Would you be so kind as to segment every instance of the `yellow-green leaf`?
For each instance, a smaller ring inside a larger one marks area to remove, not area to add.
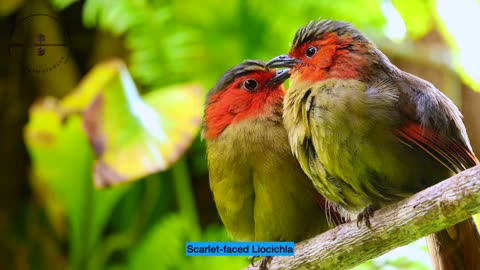
[[[62,105],[68,111],[83,111],[83,125],[92,147],[97,157],[93,170],[94,181],[97,187],[102,187],[123,182],[135,180],[152,173],[168,169],[190,146],[201,125],[201,116],[203,112],[203,99],[201,86],[194,84],[188,84],[178,85],[152,91],[141,98],[125,65],[116,59],[98,65],[88,74],[71,96],[66,97]]]

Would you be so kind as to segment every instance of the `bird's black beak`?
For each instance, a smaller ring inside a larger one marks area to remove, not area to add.
[[[301,62],[301,60],[294,58],[289,57],[287,54],[283,54],[273,58],[266,64],[267,69],[271,68],[284,67],[292,67]]]
[[[277,71],[275,76],[269,81],[268,80],[267,86],[271,87],[275,87],[281,84],[285,81],[290,77],[290,69],[288,68],[284,68],[286,69],[281,69]]]

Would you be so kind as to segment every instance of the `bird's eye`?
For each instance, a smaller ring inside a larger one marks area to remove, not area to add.
[[[257,88],[258,84],[256,80],[252,79],[249,79],[247,80],[242,83],[242,87],[247,90],[249,91],[253,91]]]
[[[315,47],[311,46],[310,48],[309,46],[305,52],[305,56],[309,57],[309,58],[313,57],[317,52],[319,50]]]

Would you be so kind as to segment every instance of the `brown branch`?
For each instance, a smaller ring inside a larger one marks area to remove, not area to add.
[[[454,176],[414,195],[406,199],[379,210],[375,213],[375,217],[371,218],[372,229],[362,226],[358,228],[355,221],[341,225],[311,239],[298,243],[295,247],[295,257],[274,257],[269,267],[270,270],[279,269],[349,269],[361,263],[377,257],[393,249],[407,244],[428,235],[460,222],[475,214],[480,212],[480,165]],[[258,269],[251,266],[245,269]]]

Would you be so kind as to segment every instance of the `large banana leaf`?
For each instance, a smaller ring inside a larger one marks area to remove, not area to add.
[[[71,264],[78,269],[83,269],[89,255],[98,243],[105,225],[113,208],[129,186],[125,185],[117,188],[101,190],[95,189],[92,184],[92,178],[98,187],[135,180],[147,175],[167,169],[188,149],[200,126],[203,102],[201,87],[193,84],[173,86],[152,91],[143,97],[139,95],[125,65],[120,60],[111,60],[95,66],[70,95],[59,101],[49,97],[35,103],[30,110],[30,119],[25,128],[25,141],[32,160],[32,185],[36,193],[46,204],[48,214],[59,235],[65,234],[67,225],[70,236]]]

